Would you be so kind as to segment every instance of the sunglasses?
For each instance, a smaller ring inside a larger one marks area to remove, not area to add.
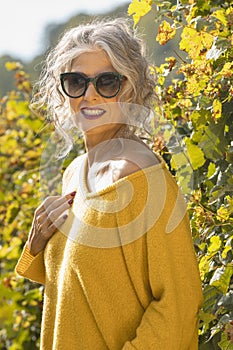
[[[85,95],[87,89],[90,83],[93,83],[95,89],[99,95],[105,98],[111,98],[116,96],[119,92],[121,88],[122,82],[125,78],[124,76],[116,72],[104,72],[97,75],[96,77],[90,78],[85,75],[81,73],[73,72],[68,72],[60,74],[60,79],[62,88],[64,93],[68,96],[72,98],[78,98]]]

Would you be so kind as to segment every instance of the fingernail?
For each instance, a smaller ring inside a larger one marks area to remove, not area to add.
[[[68,215],[66,213],[63,217],[64,220],[67,219]]]
[[[73,199],[70,199],[68,202],[68,204],[71,204],[69,205],[73,204]]]
[[[72,191],[74,192],[70,193],[71,196],[75,196],[76,192],[77,191]]]

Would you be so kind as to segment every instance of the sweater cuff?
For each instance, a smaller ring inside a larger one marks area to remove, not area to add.
[[[36,256],[33,256],[29,251],[27,243],[26,243],[24,247],[21,255],[17,264],[15,268],[15,272],[21,276],[25,277],[33,281],[38,282],[44,284],[44,251],[39,252]]]

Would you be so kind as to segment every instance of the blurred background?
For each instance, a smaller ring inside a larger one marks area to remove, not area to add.
[[[87,21],[97,16],[99,17],[106,16],[112,17],[127,16],[127,11],[130,1],[122,0],[97,0],[85,1],[67,0],[63,2],[56,3],[44,0],[37,2],[33,2],[29,0],[15,1],[5,1],[3,5],[2,17],[0,23],[0,30],[1,34],[0,39],[0,96],[4,95],[15,87],[14,72],[5,71],[5,63],[11,61],[17,61],[22,63],[32,82],[37,79],[41,67],[40,64],[49,48],[55,44],[60,34],[66,29]],[[152,13],[149,13],[141,19],[138,29],[144,34],[145,40],[147,44],[148,54],[152,63],[161,64],[164,60],[165,55],[173,55],[175,48],[179,46],[176,40],[161,46],[155,39],[157,32],[158,25],[155,24]]]
[[[97,17],[129,17],[133,20],[135,11],[141,19],[136,26],[144,38],[151,67],[156,74],[156,92],[159,102],[154,105],[153,131],[150,146],[162,156],[186,196],[192,232],[204,292],[204,306],[200,313],[199,334],[199,350],[233,350],[233,66],[233,0],[91,0],[83,1],[67,0],[62,2],[47,0],[34,1],[26,0],[6,0],[1,3],[0,38],[0,350],[35,350],[39,349],[41,316],[43,305],[43,286],[16,276],[14,269],[27,239],[35,209],[44,195],[59,193],[62,173],[72,159],[84,151],[83,141],[79,137],[69,156],[61,160],[59,172],[56,162],[52,162],[53,151],[47,152],[49,144],[58,145],[58,138],[50,139],[55,127],[46,116],[33,113],[29,108],[32,88],[40,73],[43,61],[49,49],[56,44],[59,36],[67,29]]]

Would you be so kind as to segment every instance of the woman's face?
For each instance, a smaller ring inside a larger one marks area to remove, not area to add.
[[[70,107],[76,124],[86,135],[90,135],[90,134],[108,131],[112,130],[113,131],[119,128],[122,118],[118,103],[118,95],[111,98],[102,97],[96,90],[93,84],[90,82],[84,95],[78,98],[69,98]],[[91,78],[95,77],[101,73],[108,72],[116,72],[107,54],[102,50],[96,50],[91,52],[87,52],[82,54],[72,61],[71,72],[76,72],[84,74],[88,77]],[[124,80],[121,84],[123,89]]]

